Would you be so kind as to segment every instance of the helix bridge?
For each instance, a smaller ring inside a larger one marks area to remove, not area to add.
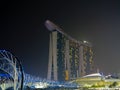
[[[32,88],[42,88],[43,89],[47,88],[51,89],[49,88],[54,89],[52,88],[56,89],[55,88],[57,89],[62,88],[71,89],[72,90],[79,87],[78,84],[70,82],[64,81],[54,81],[41,78],[33,76],[32,76],[29,74],[25,74],[25,77],[24,86]]]
[[[5,50],[0,50],[0,90],[27,90],[27,88],[32,88],[33,90],[37,88],[43,88],[41,89],[48,88],[77,88],[78,86],[77,84],[69,82],[62,82],[49,80],[45,79],[35,76],[34,76],[30,74],[26,74],[23,70],[21,62],[13,55],[9,52]]]
[[[23,74],[22,65],[20,61],[14,56],[9,52],[4,50],[0,50],[0,88],[3,90],[5,90],[6,86],[7,87],[13,86],[13,89],[16,90],[21,89],[22,90],[23,86],[23,82],[24,78]]]

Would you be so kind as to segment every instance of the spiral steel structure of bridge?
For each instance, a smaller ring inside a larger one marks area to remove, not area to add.
[[[0,86],[2,89],[3,90],[4,90],[8,87],[10,87],[14,89],[15,90],[19,90],[17,89],[22,90],[23,86],[23,80],[24,78],[22,66],[20,61],[14,56],[9,52],[5,50],[0,50],[0,84],[1,82]]]

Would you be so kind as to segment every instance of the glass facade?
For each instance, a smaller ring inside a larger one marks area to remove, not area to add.
[[[84,63],[85,70],[84,70],[86,75],[91,73],[92,71],[93,73],[93,52],[91,47],[85,46],[84,47],[83,51],[84,59],[83,57]]]
[[[78,77],[79,65],[79,60],[80,62],[79,57],[79,44],[72,41],[71,40],[69,45],[70,45],[69,51],[70,59],[70,68],[71,66],[70,70],[71,68],[70,77],[74,79],[74,78]]]
[[[58,32],[57,35],[57,67],[58,71],[57,69],[58,73],[58,80],[63,81],[64,81],[65,77],[65,61],[64,63],[65,59],[65,45],[66,37],[62,34]]]

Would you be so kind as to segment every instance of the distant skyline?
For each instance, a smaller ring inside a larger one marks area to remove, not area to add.
[[[19,2],[10,2],[2,3],[1,9],[0,24],[0,49],[4,49],[9,51],[15,55],[18,59],[22,61],[24,69],[26,73],[42,77],[42,78],[46,78],[47,76],[48,57],[49,45],[49,32],[45,26],[44,24],[46,19],[48,19],[55,23],[59,26],[68,34],[74,38],[81,41],[81,40],[85,40],[91,43],[92,43],[94,51],[94,61],[97,68],[95,69],[99,68],[100,72],[102,72],[106,74],[120,72],[120,40],[120,1],[114,0],[109,0],[100,1],[92,0],[87,0],[65,1],[61,0],[59,1],[51,0],[47,0],[43,2],[42,1],[36,2]]]

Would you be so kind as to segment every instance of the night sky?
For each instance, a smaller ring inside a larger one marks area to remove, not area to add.
[[[46,78],[47,74],[48,58],[49,42],[49,32],[44,25],[45,20],[49,19],[58,25],[67,33],[78,40],[85,40],[92,43],[94,51],[94,60],[96,68],[99,68],[101,73],[102,72],[106,74],[120,72],[120,1],[112,0],[78,0],[44,0],[45,1],[39,0],[39,2],[24,2],[3,2],[1,3],[0,26],[0,49],[4,49],[11,52],[13,54],[20,60],[21,60],[23,65],[24,69],[25,72],[33,75],[39,76],[43,78]]]

